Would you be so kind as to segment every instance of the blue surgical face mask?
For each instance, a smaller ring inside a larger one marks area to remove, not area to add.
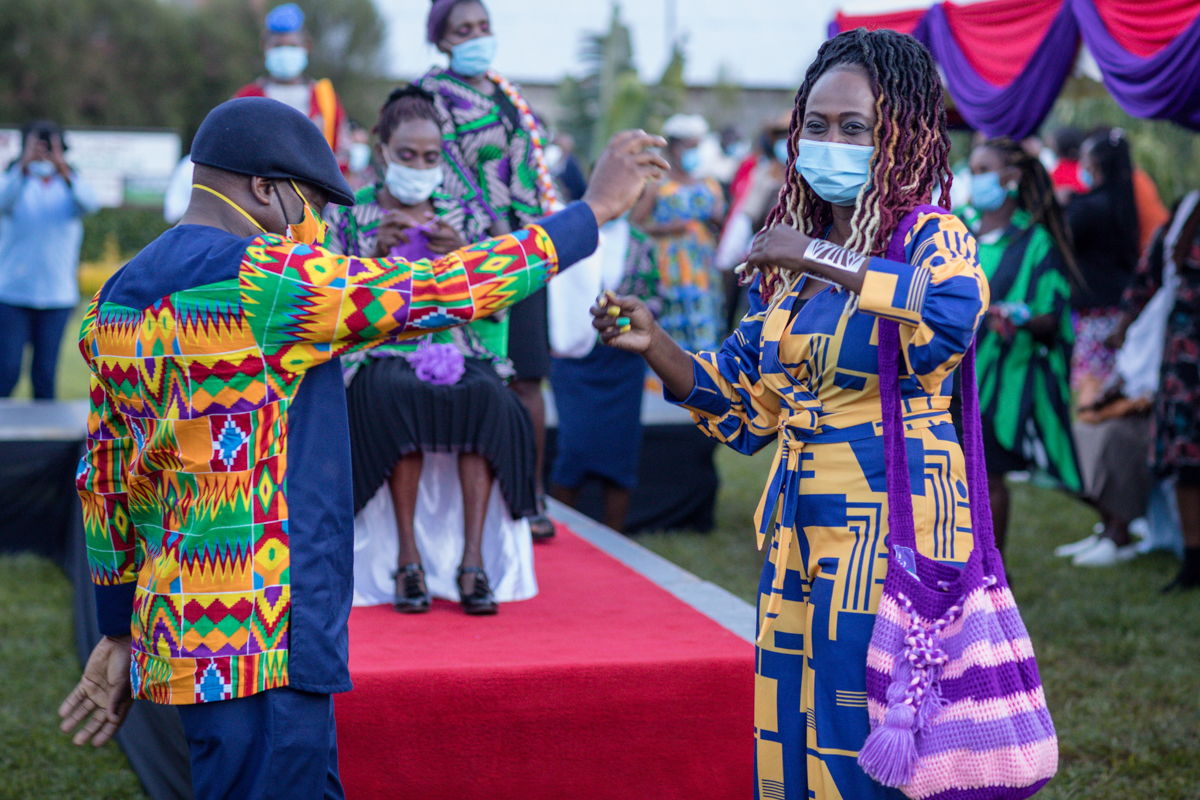
[[[265,53],[265,67],[270,75],[279,80],[291,80],[301,75],[307,67],[308,61],[308,53],[305,48],[297,46],[276,46],[268,49]]]
[[[970,181],[970,203],[976,209],[984,212],[995,211],[1002,207],[1009,194],[1001,184],[998,172],[993,171],[984,173],[972,175]]]
[[[36,177],[43,178],[47,178],[51,177],[57,173],[57,168],[52,162],[41,160],[29,162],[27,166],[30,174]]]
[[[1077,175],[1080,181],[1086,188],[1090,190],[1094,188],[1094,177],[1091,171],[1081,166],[1077,167]]]
[[[846,206],[854,204],[859,192],[869,179],[870,160],[874,152],[874,146],[803,140],[799,142],[796,169],[813,190],[823,199],[835,205]]]
[[[497,45],[496,37],[489,35],[468,40],[453,47],[451,52],[450,69],[457,74],[466,77],[474,77],[484,74],[490,67],[495,56]]]
[[[441,166],[430,169],[417,169],[394,163],[388,163],[384,180],[390,194],[405,205],[412,206],[423,202],[429,198],[437,187],[443,183],[443,172]]]
[[[371,157],[371,148],[369,144],[364,142],[354,142],[349,145],[348,165],[351,172],[360,172],[369,166]]]
[[[777,139],[774,144],[773,149],[776,160],[782,164],[786,164],[788,157],[788,139]]]
[[[700,153],[698,148],[691,148],[683,151],[680,155],[680,165],[684,171],[690,174],[694,174],[699,169],[701,160]]]

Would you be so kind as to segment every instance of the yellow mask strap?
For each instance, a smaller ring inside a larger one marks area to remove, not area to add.
[[[249,213],[236,203],[223,194],[207,186],[199,184],[193,183],[191,187],[211,193],[227,203],[248,219],[252,224],[265,234],[268,233]]]
[[[289,180],[289,182],[304,206],[305,214],[309,217],[315,219],[316,215],[312,211],[307,199],[299,189],[293,180]],[[304,220],[302,217],[301,224]]]

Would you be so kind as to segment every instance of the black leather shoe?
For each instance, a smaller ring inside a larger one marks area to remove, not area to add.
[[[459,584],[462,608],[467,615],[495,615],[498,611],[498,605],[491,590],[486,573],[482,567],[472,567],[464,568],[460,567],[457,572],[457,579]],[[469,595],[462,591],[462,577],[469,573],[474,575],[474,585],[472,591]]]
[[[544,514],[539,514],[529,518],[530,529],[533,541],[545,541],[554,538],[556,534],[555,526],[551,520]]]
[[[395,572],[392,577],[396,580],[393,605],[397,612],[411,614],[416,613],[425,613],[430,609],[431,599],[426,587],[424,570],[421,564],[406,564],[402,571]]]
[[[1200,576],[1188,574],[1186,570],[1181,570],[1174,580],[1160,591],[1163,594],[1169,594],[1193,590],[1200,588]]]

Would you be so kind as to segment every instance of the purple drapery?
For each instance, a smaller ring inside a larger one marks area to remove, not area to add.
[[[1080,38],[1088,46],[1100,69],[1105,86],[1123,109],[1135,117],[1168,119],[1200,131],[1200,15],[1154,56],[1143,58],[1125,50],[1108,31],[1092,0],[1065,0],[1020,74],[1006,86],[997,86],[982,77],[971,64],[954,35],[941,2],[934,5],[924,14],[912,34],[928,47],[944,73],[948,91],[965,121],[991,136],[1004,135],[1022,138],[1033,133],[1043,122],[1073,68]],[[831,37],[841,31],[836,20],[828,26]]]
[[[981,77],[968,60],[954,36],[941,3],[932,6],[919,23],[913,35],[927,46],[944,72],[947,88],[964,120],[974,128],[992,136],[1006,135],[1021,139],[1035,132],[1050,110],[1073,66],[1076,56],[1079,32],[1068,2],[1064,2],[1021,73],[1008,86],[998,87]]]
[[[1127,52],[1109,33],[1092,0],[1066,0],[1063,7],[1070,6],[1078,23],[1081,35],[1100,68],[1105,86],[1122,108],[1134,117],[1169,119],[1190,128],[1200,130],[1200,15],[1160,52],[1146,59]]]

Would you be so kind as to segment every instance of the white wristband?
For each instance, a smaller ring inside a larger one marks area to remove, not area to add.
[[[864,256],[858,254],[824,240],[812,239],[806,249],[803,257],[807,261],[854,274],[858,274],[867,260]]]

